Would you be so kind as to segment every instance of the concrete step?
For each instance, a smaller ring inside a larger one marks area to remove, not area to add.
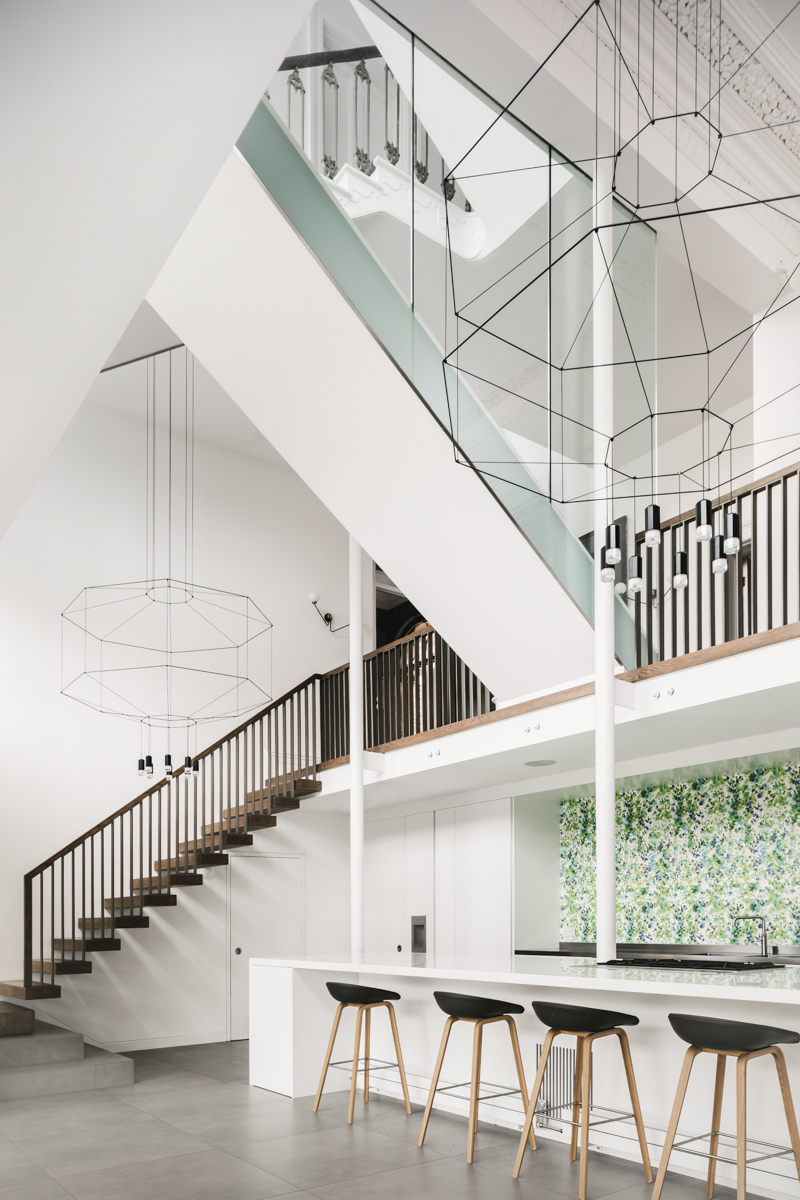
[[[23,1066],[17,1065],[0,1068],[0,1101],[131,1085],[134,1079],[134,1060],[85,1044],[83,1057],[79,1060]]]
[[[64,1062],[82,1062],[84,1057],[84,1040],[81,1034],[51,1024],[40,1020],[36,1020],[33,1033],[8,1036],[0,1039],[0,1069],[34,1066]]]

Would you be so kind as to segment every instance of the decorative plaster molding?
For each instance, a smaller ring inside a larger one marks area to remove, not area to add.
[[[711,0],[656,0],[658,8],[693,46],[697,45],[701,55],[710,63],[714,72],[720,71],[723,86],[729,81],[728,86],[741,97],[762,126],[776,126],[783,122],[800,122],[800,108],[725,21],[714,20],[713,31],[710,27],[711,15]],[[772,129],[777,137],[800,159],[800,123]],[[699,41],[695,40],[699,21]]]

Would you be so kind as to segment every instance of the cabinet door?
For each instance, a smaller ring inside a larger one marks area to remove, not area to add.
[[[506,960],[511,953],[512,873],[511,802],[508,798],[457,807],[455,827],[455,879],[456,953],[459,959],[475,956],[498,956]]]
[[[230,875],[231,1035],[232,1041],[249,1037],[249,958],[254,957],[279,958],[296,958],[304,953],[304,856],[273,856],[237,855],[230,858]]]
[[[364,932],[366,953],[384,955],[396,952],[400,944],[405,952],[409,947],[404,917],[405,826],[403,817],[367,823],[365,827],[364,868]]]
[[[434,812],[428,812],[405,817],[405,872],[404,899],[405,937],[410,941],[407,948],[411,949],[411,918],[423,915],[426,919],[426,953],[435,953],[434,864]]]

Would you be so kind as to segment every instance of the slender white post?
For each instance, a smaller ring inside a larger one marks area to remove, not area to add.
[[[613,360],[613,323],[614,301],[609,272],[613,252],[611,223],[613,218],[612,183],[612,160],[597,160],[595,175],[595,226],[602,231],[594,237],[593,254],[593,411],[596,501],[594,505],[595,553],[595,774],[596,796],[596,898],[597,962],[605,962],[616,958],[616,867],[614,649],[614,585],[600,582],[600,560],[608,517],[607,495],[611,474],[605,464],[614,425],[613,368],[609,365]]]
[[[349,539],[349,619],[350,623],[349,716],[350,780],[350,896],[351,918],[351,956],[358,961],[363,957],[364,945],[364,815],[363,682],[363,622],[362,549],[351,535]]]

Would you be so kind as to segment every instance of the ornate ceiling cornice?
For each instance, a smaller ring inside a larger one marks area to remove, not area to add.
[[[800,107],[727,23],[714,14],[711,28],[712,17],[710,0],[656,0],[657,7],[692,45],[696,46],[714,73],[720,72],[722,86],[726,85],[740,97],[753,113],[759,124],[773,127],[773,133],[800,160],[800,124],[779,125],[784,122],[800,122]]]

